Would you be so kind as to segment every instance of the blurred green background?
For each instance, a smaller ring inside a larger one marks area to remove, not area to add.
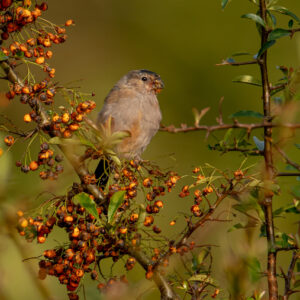
[[[82,87],[82,91],[94,93],[99,111],[106,95],[117,80],[131,69],[149,69],[160,74],[165,83],[165,89],[159,97],[164,125],[187,123],[193,125],[192,108],[212,107],[210,111],[203,119],[202,123],[213,124],[218,113],[218,104],[220,97],[225,96],[223,108],[225,122],[230,122],[227,116],[234,112],[244,109],[262,111],[260,89],[256,87],[232,83],[234,77],[241,74],[259,75],[257,67],[253,65],[244,67],[216,67],[215,65],[235,52],[249,52],[255,55],[259,48],[259,38],[253,21],[239,18],[243,14],[251,12],[255,13],[255,6],[248,1],[233,0],[223,12],[219,0],[208,1],[160,0],[145,1],[135,0],[89,0],[85,1],[71,0],[57,1],[49,1],[49,10],[44,16],[56,24],[62,24],[68,19],[75,19],[76,26],[68,30],[68,39],[65,44],[55,47],[52,64],[56,69],[56,80],[63,84],[78,80],[74,85]],[[207,162],[221,169],[237,169],[243,159],[238,153],[222,155],[208,150],[204,132],[173,135],[159,131],[144,154],[144,158],[156,161],[164,167],[170,167],[182,174],[190,174],[193,167]],[[20,158],[24,144],[20,143],[0,159],[3,179],[0,184],[0,188],[8,211],[16,207],[16,203],[25,203],[28,210],[38,206],[47,195],[38,196],[42,191],[64,192],[66,185],[77,179],[70,168],[59,182],[41,182],[37,176],[27,176],[19,172],[13,163]],[[35,260],[23,263],[22,258],[15,245],[7,235],[1,235],[0,250],[0,289],[5,297],[10,300],[25,299],[43,299],[23,265],[31,264],[33,269],[37,274],[37,264]],[[197,240],[204,244],[211,243],[221,246],[214,250],[216,257],[214,263],[215,274],[224,289],[226,289],[226,282],[222,268],[229,262],[236,263],[233,253],[246,251],[241,245],[237,246],[236,241],[240,241],[245,235],[242,231],[226,233],[231,224],[213,224],[196,235]],[[300,59],[300,36],[295,35],[294,39],[284,38],[279,40],[269,56],[269,68],[271,79],[278,79],[282,75],[274,68],[279,65],[298,67]],[[189,207],[173,193],[163,212],[167,222],[176,216],[179,211]],[[19,241],[32,257],[38,255],[44,250],[58,243],[54,240],[62,240],[63,236],[58,233],[51,236],[46,244],[41,246],[27,244],[23,240]],[[22,117],[27,108],[16,101],[0,109],[18,124],[22,124]],[[53,299],[67,299],[64,286],[60,285],[55,278],[48,278],[44,283],[53,295]],[[255,244],[248,251],[264,259],[265,242],[255,233]],[[283,0],[278,3],[291,9],[295,14],[300,15],[300,1]],[[136,284],[136,288],[140,290],[144,274],[140,272],[129,273],[129,277]],[[87,284],[87,299],[100,299],[94,284]],[[231,201],[227,201],[219,212],[232,220],[229,210]],[[279,25],[286,26],[290,18],[278,16]],[[142,299],[158,299],[158,294],[150,292]],[[284,197],[276,197],[275,207],[279,206]],[[280,259],[279,263],[286,269],[287,261]],[[141,287],[150,287],[152,282],[145,282]],[[282,180],[288,190],[289,180]],[[8,164],[11,159],[11,166],[5,169],[4,164]],[[6,85],[2,82],[1,89],[5,90]],[[296,159],[298,153],[290,152]],[[293,199],[287,192],[288,200]],[[209,141],[215,143],[213,136]],[[259,130],[256,135],[261,138]],[[256,160],[250,159],[249,164]],[[266,283],[262,280],[263,288]],[[261,265],[265,267],[265,260]]]

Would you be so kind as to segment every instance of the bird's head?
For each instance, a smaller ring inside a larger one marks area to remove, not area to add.
[[[145,70],[133,70],[128,73],[119,81],[118,85],[121,87],[126,87],[133,88],[137,91],[141,92],[142,93],[151,93],[156,94],[160,93],[163,88],[164,88],[164,84],[160,77],[157,73],[151,71]]]

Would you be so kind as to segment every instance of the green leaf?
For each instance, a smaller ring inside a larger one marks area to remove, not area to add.
[[[269,41],[268,41],[265,43],[264,44],[259,51],[257,55],[258,58],[269,48],[275,44],[276,42],[275,40],[271,40]]]
[[[239,111],[230,115],[229,118],[244,117],[248,117],[263,118],[264,116],[264,115],[258,112],[257,112],[250,110],[243,110]]]
[[[232,81],[236,83],[243,83],[257,86],[261,86],[261,81],[257,79],[256,80],[253,76],[249,75],[240,75],[236,77],[232,80]]]
[[[97,212],[96,203],[90,197],[87,193],[82,192],[74,196],[73,201],[75,204],[79,204],[86,209],[86,211],[92,215],[97,219],[99,219],[98,210]]]
[[[252,55],[250,53],[246,52],[236,52],[231,55],[231,56],[236,57],[234,56],[239,56]]]
[[[228,229],[228,232],[231,232],[236,229],[244,229],[245,227],[245,225],[240,224],[242,223],[238,223],[232,226],[232,227]]]
[[[259,260],[255,257],[254,257],[250,259],[249,260],[247,264],[248,266],[248,270],[250,277],[251,282],[254,283],[258,281],[261,277],[261,266]]]
[[[3,61],[8,60],[8,57],[3,53],[4,52],[0,50],[0,61]]]
[[[222,9],[224,10],[229,1],[230,0],[222,0],[221,3]]]
[[[245,14],[241,16],[241,18],[245,18],[250,19],[254,21],[264,27],[266,26],[266,24],[264,20],[259,16],[255,14],[251,13],[247,14]]]
[[[227,144],[233,132],[233,128],[231,128],[227,130],[224,137],[223,142]]]
[[[81,144],[89,147],[95,150],[97,150],[97,149],[94,144],[80,135],[78,135],[79,139]]]
[[[256,136],[253,137],[254,143],[255,143],[258,150],[263,151],[264,151],[264,141],[259,140]]]
[[[295,186],[292,188],[292,192],[293,194],[296,198],[300,199],[300,186]]]
[[[293,19],[291,19],[290,21],[289,19],[288,26],[290,29],[293,27],[294,23]]]
[[[268,41],[269,41],[281,38],[282,37],[289,36],[291,34],[289,30],[284,29],[280,28],[275,28],[277,29],[272,30],[269,35],[268,37]]]
[[[58,137],[55,137],[51,138],[48,142],[49,144],[53,144],[58,145],[62,144],[62,139]]]
[[[300,23],[300,21],[299,17],[292,12],[290,11],[286,8],[282,6],[272,6],[268,8],[270,9],[269,10],[275,11],[282,14],[287,15],[294,19],[295,20]]]
[[[123,202],[124,198],[126,192],[124,191],[118,191],[114,193],[110,200],[110,201],[108,209],[108,213],[107,217],[108,219],[108,223],[111,224],[113,223],[113,219],[115,214],[117,210]]]

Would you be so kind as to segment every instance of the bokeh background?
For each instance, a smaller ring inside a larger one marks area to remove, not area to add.
[[[243,74],[259,75],[257,66],[235,67],[216,67],[215,65],[235,52],[250,52],[253,56],[259,50],[259,39],[255,25],[252,21],[239,18],[243,14],[256,11],[250,1],[233,0],[223,12],[219,0],[207,1],[185,0],[158,0],[146,1],[132,0],[128,1],[92,0],[81,1],[75,0],[49,1],[49,11],[44,15],[54,23],[63,24],[66,19],[75,19],[76,26],[69,29],[67,42],[61,46],[56,47],[52,63],[57,71],[56,80],[64,84],[72,82],[70,86],[79,86],[87,93],[94,92],[99,111],[107,93],[118,79],[132,69],[149,69],[160,74],[165,83],[165,89],[159,97],[164,125],[187,123],[193,124],[192,108],[212,107],[201,123],[206,124],[213,124],[218,113],[218,104],[220,97],[225,96],[223,108],[225,122],[230,121],[227,116],[239,110],[246,109],[261,112],[262,108],[259,88],[231,82],[234,77]],[[144,154],[144,158],[155,161],[165,168],[171,168],[182,174],[191,174],[192,167],[208,162],[221,169],[237,169],[244,158],[238,154],[221,155],[216,152],[209,151],[207,145],[216,141],[213,136],[206,142],[204,132],[175,135],[159,131]],[[24,150],[25,143],[18,143],[15,147],[0,158],[0,190],[3,207],[12,212],[20,206],[30,209],[36,208],[48,195],[44,192],[64,193],[66,185],[77,179],[67,165],[66,175],[57,182],[41,182],[37,176],[27,176],[14,167],[14,162],[20,158]],[[16,243],[6,234],[1,234],[0,247],[0,296],[10,300],[44,299],[42,295],[35,285],[23,264],[31,265],[34,275],[38,270],[36,260],[22,262],[23,257],[16,244],[27,250],[28,256],[37,256],[45,249],[58,244],[64,237],[58,231],[43,245],[31,245],[20,239]],[[228,270],[239,263],[239,254],[246,250],[235,242],[245,238],[242,231],[227,232],[233,223],[225,224],[212,224],[194,237],[203,244],[212,243],[219,246],[215,248],[214,273],[225,291],[228,284],[224,270]],[[300,36],[292,39],[284,38],[279,40],[269,56],[271,79],[278,79],[281,75],[275,67],[281,65],[298,67],[300,62]],[[151,282],[145,282],[143,272],[137,267],[129,276],[135,289],[134,299],[140,291],[141,299],[158,299],[158,294],[151,290]],[[183,199],[178,199],[175,192],[169,198],[169,204],[164,208],[163,215],[167,222],[189,207]],[[16,102],[0,107],[0,111],[6,114],[17,124],[22,125],[22,117],[25,112],[24,106]],[[60,285],[56,278],[48,278],[44,283],[55,299],[67,299],[65,287]],[[257,231],[252,238],[256,241],[246,249],[264,260],[265,242],[258,238]],[[282,0],[280,4],[300,15],[300,1]],[[86,289],[87,299],[100,299],[94,284],[87,282]],[[286,190],[285,197],[276,197],[275,207],[293,198],[288,192],[289,180],[283,180]],[[232,201],[228,200],[219,212],[229,219],[233,218],[229,211]],[[279,24],[286,26],[289,18],[278,16]],[[286,269],[288,260],[280,259],[280,264]],[[5,91],[8,84],[2,83],[1,90]],[[150,289],[146,294],[142,295],[142,288]],[[297,152],[290,153],[297,159]],[[281,225],[287,222],[283,220],[277,224]],[[180,229],[180,222],[178,228],[171,229],[175,231]],[[257,160],[249,159],[249,164]],[[266,264],[262,259],[262,268]],[[261,287],[266,283],[262,280]],[[255,133],[260,138],[259,131]]]

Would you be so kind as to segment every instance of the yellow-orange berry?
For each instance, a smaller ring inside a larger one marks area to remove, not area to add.
[[[46,58],[50,59],[51,57],[52,59],[53,53],[53,52],[49,50],[45,53]]]
[[[31,114],[25,114],[23,119],[24,119],[25,122],[28,123],[32,121],[32,119],[30,115]]]
[[[65,22],[65,26],[70,26],[75,23],[74,22],[74,21],[70,19],[71,20],[68,20]]]
[[[14,144],[15,140],[13,136],[6,136],[4,139],[5,144],[8,146],[10,146]]]
[[[68,123],[70,119],[70,117],[69,113],[64,113],[62,116],[62,122],[64,123]]]
[[[23,218],[19,219],[19,223],[21,227],[26,228],[28,226],[28,222],[25,218],[21,217]]]
[[[47,239],[43,236],[38,236],[37,240],[39,244],[40,243],[44,243],[46,240]]]
[[[35,62],[38,64],[43,64],[45,62],[45,58],[43,56],[39,56],[41,57],[36,58]]]
[[[35,161],[31,161],[29,165],[30,170],[34,171],[38,169],[39,166],[37,162]]]

